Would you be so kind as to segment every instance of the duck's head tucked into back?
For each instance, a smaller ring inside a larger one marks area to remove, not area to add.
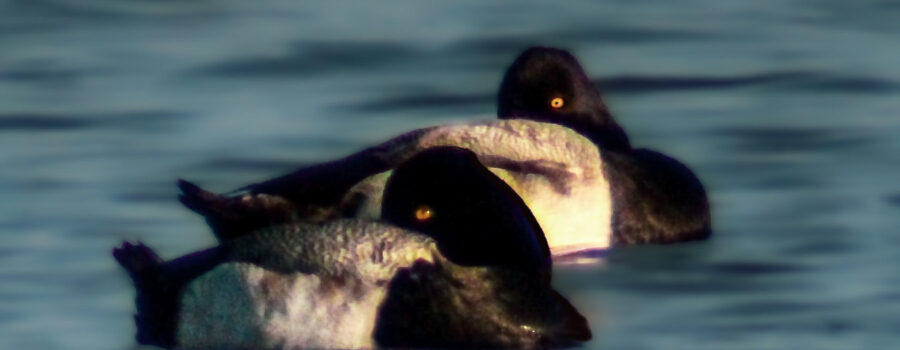
[[[536,269],[550,266],[550,254],[548,245],[538,223],[523,201],[509,186],[481,164],[475,153],[467,149],[452,147],[434,147],[418,154],[396,169],[387,183],[382,204],[382,218],[399,226],[427,234],[436,239],[443,254],[455,262],[470,266],[508,266],[524,269]]]
[[[415,265],[398,273],[390,283],[388,296],[382,305],[374,336],[380,345],[426,347],[467,346],[531,347],[568,345],[591,338],[585,319],[562,297],[550,288],[550,250],[540,227],[526,205],[507,184],[482,165],[473,151],[456,147],[434,147],[421,152],[396,169],[387,184],[382,205],[382,217],[392,223],[433,237],[446,263]]]
[[[397,169],[386,188],[382,221],[337,220],[319,224],[292,224],[273,226],[236,236],[224,237],[217,254],[204,254],[204,261],[192,264],[190,256],[165,263],[146,258],[153,255],[128,244],[114,254],[131,275],[138,290],[138,332],[157,331],[146,343],[189,348],[352,348],[383,347],[487,347],[528,348],[571,345],[592,337],[586,320],[550,286],[550,254],[542,232],[526,206],[506,184],[481,165],[471,151],[450,147],[436,147],[419,153]],[[171,319],[172,325],[149,324]]]
[[[581,133],[596,143],[603,149],[620,151],[630,149],[630,144],[625,133],[618,125],[608,110],[599,93],[574,57],[564,50],[545,47],[532,47],[521,54],[509,67],[502,81],[498,95],[498,115],[500,119],[527,119],[554,123],[564,125]]]
[[[560,49],[536,47],[523,52],[507,70],[498,94],[498,120],[438,126],[411,131],[341,159],[302,168],[280,177],[247,186],[226,195],[212,194],[186,182],[180,182],[181,201],[189,208],[204,216],[217,234],[228,236],[279,223],[296,222],[320,222],[342,217],[375,219],[381,217],[381,201],[390,172],[421,150],[438,146],[458,146],[474,151],[481,162],[513,188],[529,207],[543,229],[554,255],[567,255],[585,250],[604,249],[616,244],[672,243],[708,238],[710,234],[710,210],[704,186],[687,166],[662,153],[645,149],[632,149],[625,134],[610,114],[596,89],[573,56]],[[450,186],[430,185],[422,187],[451,203],[456,193]],[[454,173],[453,169],[428,177],[434,183]],[[497,241],[474,245],[493,252]],[[483,220],[476,219],[459,225],[483,226]],[[453,232],[473,232],[470,228],[456,226]],[[466,215],[486,215],[482,210],[473,210]],[[429,216],[427,208],[423,207],[422,216]],[[449,252],[456,250],[444,243]],[[409,220],[402,216],[396,220]]]

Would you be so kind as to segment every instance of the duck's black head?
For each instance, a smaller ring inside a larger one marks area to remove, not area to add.
[[[550,252],[542,231],[527,206],[510,187],[481,164],[473,151],[456,147],[434,147],[420,152],[396,169],[387,183],[382,204],[382,220],[434,237],[440,251],[452,264],[419,262],[398,272],[389,284],[387,297],[380,307],[373,336],[379,346],[440,348],[463,347],[524,348],[567,346],[592,338],[587,320],[565,299],[550,287]]]
[[[544,235],[533,215],[521,199],[510,187],[481,164],[474,153],[466,149],[455,147],[433,147],[419,153],[394,170],[386,186],[382,204],[382,218],[396,225],[434,237],[443,255],[455,263],[467,266],[502,266],[527,269],[548,267],[550,263],[550,252]]]
[[[523,52],[509,67],[502,81],[498,95],[498,118],[503,119],[526,119],[559,124],[572,128],[592,140],[602,149],[618,151],[630,150],[630,145],[625,133],[617,124],[604,103],[599,92],[589,79],[576,59],[569,53],[560,49],[544,47],[532,47]]]

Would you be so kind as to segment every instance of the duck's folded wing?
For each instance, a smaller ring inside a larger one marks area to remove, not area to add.
[[[233,237],[256,229],[284,222],[320,222],[342,216],[355,218],[365,205],[381,206],[377,201],[381,193],[361,193],[353,188],[375,175],[392,169],[423,149],[439,146],[453,146],[467,148],[476,153],[483,164],[491,168],[502,169],[517,176],[540,175],[557,192],[568,196],[574,175],[586,181],[600,177],[599,153],[596,145],[574,131],[560,125],[523,120],[499,120],[433,127],[415,130],[341,159],[299,169],[291,173],[222,195],[211,193],[185,181],[178,183],[182,192],[179,198],[185,206],[205,217],[219,238]],[[365,198],[354,198],[355,194]]]
[[[304,203],[312,205],[334,205],[340,202],[349,188],[369,176],[391,169],[415,152],[415,145],[420,137],[434,128],[424,128],[405,133],[379,145],[369,148],[340,159],[298,169],[288,174],[262,182],[245,186],[234,193],[267,194],[280,196],[290,201]]]
[[[298,169],[288,174],[265,181],[245,186],[237,190],[223,194],[209,192],[188,181],[179,180],[178,186],[181,191],[179,199],[186,207],[206,218],[218,238],[229,238],[260,228],[275,224],[294,221],[319,222],[331,219],[341,214],[341,203],[351,188],[366,178],[390,169],[409,156],[407,152],[416,150],[409,144],[414,144],[422,134],[430,130],[426,128],[409,132],[382,144],[340,159]]]
[[[315,217],[328,218],[328,213],[320,212],[302,214],[298,206],[280,196],[264,194],[242,194],[233,196],[216,194],[205,190],[194,184],[185,180],[179,179],[178,186],[181,192],[178,199],[184,206],[201,215],[206,219],[217,238],[221,241],[227,240],[250,233],[257,229],[272,225],[289,221],[298,216],[303,215],[313,221]]]

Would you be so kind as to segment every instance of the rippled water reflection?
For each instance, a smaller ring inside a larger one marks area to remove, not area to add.
[[[222,191],[288,171],[297,166],[342,155],[409,129],[446,122],[490,118],[494,111],[493,97],[504,68],[524,47],[540,44],[572,48],[593,76],[636,145],[663,150],[692,166],[707,185],[714,203],[715,239],[709,242],[667,247],[628,247],[610,252],[604,265],[558,267],[556,284],[592,319],[596,337],[586,348],[673,349],[896,348],[900,313],[898,213],[900,209],[900,117],[900,44],[900,8],[890,1],[686,1],[674,6],[662,1],[589,3],[456,2],[437,6],[406,2],[386,6],[367,2],[309,5],[293,1],[7,0],[0,7],[0,154],[0,348],[122,349],[133,345],[132,289],[108,253],[121,239],[142,239],[170,258],[213,243],[202,221],[177,204],[173,179],[184,177]]]

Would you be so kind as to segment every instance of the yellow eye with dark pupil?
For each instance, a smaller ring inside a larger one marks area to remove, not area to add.
[[[550,102],[550,106],[553,108],[557,109],[563,107],[565,103],[563,98],[559,97],[554,97]]]
[[[417,208],[414,214],[417,221],[422,222],[428,221],[429,220],[433,217],[434,213],[431,207],[424,205]]]

